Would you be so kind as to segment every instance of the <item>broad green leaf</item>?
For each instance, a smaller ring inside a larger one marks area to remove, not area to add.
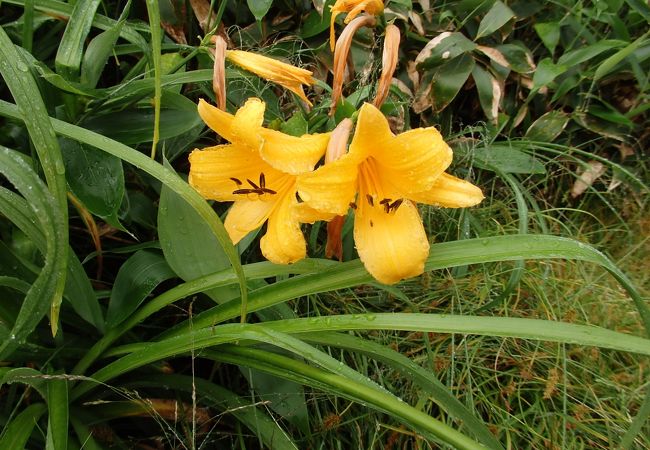
[[[564,73],[567,69],[567,67],[557,64],[559,65],[554,64],[550,58],[545,58],[539,62],[533,76],[533,88],[531,91],[531,95],[536,92],[541,88],[550,84],[555,78]]]
[[[530,50],[520,43],[510,43],[497,46],[496,49],[500,51],[508,62],[513,70],[518,73],[532,73],[535,69],[535,64]]]
[[[481,106],[488,120],[494,122],[498,119],[498,113],[502,95],[500,84],[492,74],[478,65],[475,65],[472,70],[472,74],[478,93]]]
[[[526,133],[527,138],[534,141],[551,142],[557,138],[565,128],[569,121],[570,117],[564,112],[556,110],[553,110],[546,113],[536,120],[528,129]]]
[[[331,13],[330,7],[333,6],[336,0],[326,0],[323,7],[323,12],[322,16],[316,9],[312,9],[308,14],[302,23],[298,33],[301,38],[306,39],[315,36],[328,29],[330,25]]]
[[[253,14],[257,21],[261,21],[267,13],[271,6],[272,6],[273,0],[247,0],[248,6],[252,14]]]
[[[444,32],[439,35],[428,42],[415,59],[415,63],[420,67],[424,69],[434,68],[476,49],[477,45],[462,34],[458,32]]]
[[[84,122],[83,126],[93,131],[126,144],[136,144],[152,142],[153,136],[155,113],[154,108],[147,107],[114,112],[92,117]],[[169,139],[189,131],[202,123],[195,108],[191,111],[174,107],[162,109],[160,115],[160,139]]]
[[[475,65],[474,59],[468,54],[463,54],[436,69],[432,81],[432,97],[433,109],[436,111],[441,111],[454,99],[467,80]]]
[[[280,125],[280,129],[283,133],[288,134],[294,136],[301,136],[308,133],[308,123],[304,116],[301,112],[296,112],[285,122]]]
[[[49,190],[52,194],[55,203],[44,205],[39,215],[51,215],[41,223],[43,228],[52,229],[52,235],[48,242],[47,261],[43,272],[39,277],[43,277],[43,284],[36,290],[34,296],[44,296],[40,301],[50,301],[51,327],[53,335],[57,333],[59,311],[64,288],[67,259],[66,255],[68,239],[67,224],[67,208],[66,185],[64,174],[65,170],[55,133],[49,120],[45,105],[40,95],[35,81],[32,77],[27,66],[22,60],[4,30],[0,26],[0,72],[13,96],[20,113],[20,117],[25,123],[31,140],[36,150]],[[27,320],[35,324],[38,320],[38,316]],[[32,194],[23,193],[30,203]],[[16,323],[22,328],[28,323]],[[44,281],[53,277],[52,283]],[[20,320],[27,319],[27,316],[21,316]],[[38,202],[44,202],[42,197]],[[24,185],[25,189],[32,189]]]
[[[130,316],[154,289],[160,282],[177,277],[162,256],[151,251],[141,249],[128,259],[119,269],[112,289],[106,316],[106,327],[111,329]]]
[[[57,51],[55,63],[57,73],[72,81],[79,81],[79,72],[81,64],[84,43],[90,31],[93,19],[101,0],[76,1]]]
[[[117,22],[114,26],[94,37],[90,42],[83,56],[83,61],[81,67],[81,75],[80,79],[82,84],[91,88],[95,88],[99,80],[104,67],[114,49],[116,43],[130,11],[131,1],[128,0]]]
[[[506,144],[495,144],[488,147],[477,147],[470,152],[475,165],[482,168],[507,173],[526,173],[541,174],[546,172],[543,164],[538,160],[532,156]]]
[[[534,29],[542,41],[544,45],[549,51],[552,55],[559,42],[560,38],[560,31],[561,25],[557,22],[541,22],[533,25]]]
[[[478,39],[484,36],[491,34],[499,29],[515,16],[514,12],[500,0],[497,0],[492,6],[480,23],[476,37]]]
[[[5,424],[2,435],[0,437],[0,447],[4,450],[24,450],[26,444],[33,430],[41,416],[46,412],[46,405],[43,403],[36,403],[30,405],[22,411],[7,424]]]
[[[60,138],[59,141],[66,169],[66,178],[69,186],[74,195],[78,198],[91,213],[103,218],[114,217],[121,205],[124,194],[124,174],[122,164],[118,158],[96,149],[67,138]]]
[[[230,263],[227,256],[209,225],[184,199],[167,187],[163,186],[161,193],[158,211],[158,231],[160,243],[166,260],[169,265],[179,277],[186,281],[190,281],[212,273],[218,272],[229,267]],[[237,291],[229,287],[218,289],[213,289],[206,292],[211,298],[220,303],[236,296]]]

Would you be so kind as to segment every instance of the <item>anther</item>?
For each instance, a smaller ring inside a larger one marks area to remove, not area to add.
[[[403,203],[404,199],[398,199],[389,205],[389,210],[386,212],[395,211],[400,207],[400,205]]]
[[[229,178],[234,182],[235,182],[237,186],[241,186],[243,183],[237,178],[233,177]]]
[[[352,209],[356,210],[358,206],[357,205],[355,202],[350,202],[349,205]]]
[[[298,202],[298,203],[302,203],[303,201],[298,192],[296,190],[295,195],[295,197]]]
[[[249,179],[247,179],[247,181],[254,189],[259,190],[260,188],[259,186]]]
[[[374,206],[374,201],[373,197],[369,194],[366,194],[366,198],[370,206]]]
[[[265,176],[264,173],[260,173],[259,180],[259,184],[260,188],[264,189],[266,184],[265,180]]]

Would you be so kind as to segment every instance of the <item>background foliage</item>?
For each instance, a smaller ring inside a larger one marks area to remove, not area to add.
[[[332,60],[328,38],[330,0],[161,1],[112,1],[4,0],[0,16],[0,174],[0,448],[96,449],[109,448],[477,448],[646,448],[650,446],[648,378],[648,273],[647,165],[650,55],[649,6],[636,0],[530,2],[390,0],[378,27],[356,36],[351,60],[355,75],[344,88],[345,102],[333,118],[327,117]],[[215,143],[195,111],[198,97],[214,99],[208,36],[216,31],[229,37],[231,47],[261,52],[310,68],[320,81],[309,94],[316,106],[308,112],[289,94],[234,67],[228,67],[228,106],[232,111],[251,95],[265,99],[269,125],[290,134],[328,130],[374,95],[380,66],[382,26],[392,20],[402,31],[400,60],[389,99],[383,108],[395,130],[436,125],[456,152],[453,172],[482,187],[488,199],[472,210],[421,209],[433,245],[425,275],[390,288],[373,282],[355,256],[349,221],[344,229],[344,263],[324,260],[325,226],[305,227],[311,258],[287,267],[263,262],[254,234],[234,248],[220,223],[228,205],[206,203],[185,181],[188,151]],[[243,292],[247,296],[248,324],[238,324]]]

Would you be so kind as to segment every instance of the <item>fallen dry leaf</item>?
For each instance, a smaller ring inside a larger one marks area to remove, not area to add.
[[[581,195],[599,178],[607,171],[606,167],[603,163],[596,161],[589,161],[586,168],[580,173],[578,179],[575,181],[571,190],[571,196],[575,198]]]

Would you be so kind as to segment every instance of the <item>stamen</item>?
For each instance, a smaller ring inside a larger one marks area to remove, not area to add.
[[[380,205],[383,205],[384,209],[385,212],[388,213],[390,212],[390,205],[391,199],[389,198],[385,198],[380,201]]]
[[[259,186],[249,179],[247,179],[247,181],[254,189],[259,190],[260,188]]]
[[[295,197],[298,202],[298,203],[302,203],[303,201],[298,192],[296,190],[295,195]]]
[[[390,211],[394,212],[400,207],[404,200],[405,199],[398,199],[389,205],[389,213]]]
[[[260,190],[263,193],[273,194],[277,194],[277,192],[271,189],[265,187],[261,187]]]
[[[243,183],[239,179],[234,177],[230,177],[231,180],[236,183],[237,186],[241,186]]]
[[[372,220],[370,220],[369,225],[370,223],[370,227],[374,227],[374,224]]]
[[[374,201],[373,197],[369,194],[366,194],[366,198],[368,202],[371,207],[374,206]]]
[[[259,182],[260,188],[264,189],[266,184],[265,180],[265,176],[264,173],[260,173],[259,180]]]
[[[233,191],[233,194],[237,194],[235,195],[242,194],[246,194],[257,193],[257,190],[255,189],[249,189],[245,188],[247,189],[238,189]]]
[[[357,205],[355,202],[350,202],[349,205],[352,209],[356,210],[358,206]]]

